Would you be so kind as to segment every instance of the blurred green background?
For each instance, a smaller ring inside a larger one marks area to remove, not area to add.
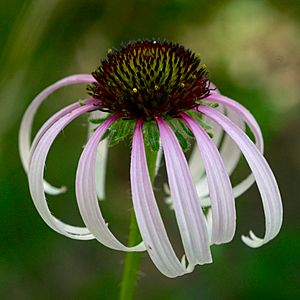
[[[264,220],[258,191],[255,186],[237,200],[238,224],[236,236],[230,244],[213,247],[214,264],[199,267],[191,274],[175,279],[168,279],[159,273],[145,253],[141,269],[137,299],[300,299],[300,232],[299,228],[300,140],[300,1],[221,0],[211,1],[193,0],[155,1],[133,0],[88,0],[84,1],[50,0],[0,0],[0,164],[0,299],[117,299],[124,258],[124,254],[106,248],[95,241],[75,241],[59,235],[47,227],[37,213],[30,198],[26,177],[20,163],[17,147],[17,134],[22,115],[34,96],[44,87],[65,76],[75,73],[89,73],[94,70],[108,49],[133,39],[158,37],[179,42],[201,54],[210,72],[210,77],[224,94],[239,101],[252,111],[262,128],[266,141],[266,156],[278,180],[284,203],[284,225],[277,239],[258,249],[250,249],[241,242],[240,236],[252,229],[263,234]],[[82,118],[68,127],[53,146],[47,162],[46,176],[52,183],[68,185],[68,192],[58,197],[48,197],[49,205],[56,216],[74,224],[82,224],[77,208],[74,193],[74,181],[77,162],[86,137],[86,119]],[[112,229],[122,241],[126,242],[131,204],[129,185],[129,143],[121,143],[109,153],[107,199],[101,204]],[[52,96],[41,108],[34,126],[36,131],[51,114],[67,104],[85,97],[85,85],[79,85],[63,89]],[[159,199],[173,243],[178,243],[178,232],[170,212]],[[248,173],[243,161],[233,177],[234,181]],[[157,182],[157,191],[161,193],[161,184]]]

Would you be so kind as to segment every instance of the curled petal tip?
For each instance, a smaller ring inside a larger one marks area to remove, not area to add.
[[[187,256],[183,255],[181,261],[182,266],[185,268],[186,268],[186,257]]]
[[[248,246],[252,248],[256,248],[260,247],[264,244],[262,240],[260,241],[251,239],[251,238],[244,235],[242,235],[241,238],[244,243]]]
[[[58,195],[65,193],[67,191],[67,187],[66,186],[56,187],[53,186],[48,183],[49,182],[44,181],[44,189],[46,194],[47,192],[47,194],[55,196]]]
[[[263,239],[256,236],[252,230],[250,230],[249,233],[249,237],[244,235],[241,236],[242,241],[248,246],[252,248],[257,248],[265,244],[264,240]]]

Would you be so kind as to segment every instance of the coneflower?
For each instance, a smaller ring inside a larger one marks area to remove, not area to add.
[[[40,215],[52,229],[70,238],[86,240],[95,238],[105,246],[122,251],[147,251],[157,268],[167,277],[176,277],[192,271],[195,265],[212,263],[210,245],[230,242],[235,234],[236,223],[235,199],[256,181],[262,200],[265,217],[265,236],[259,239],[250,230],[250,236],[242,236],[243,241],[251,247],[258,247],[268,242],[278,234],[282,223],[282,203],[276,180],[263,155],[263,140],[259,126],[250,112],[237,102],[222,95],[208,80],[206,66],[201,64],[199,56],[177,44],[152,40],[132,42],[118,50],[111,50],[92,75],[73,75],[60,80],[43,91],[35,98],[25,113],[21,126],[19,140],[21,158],[28,177],[31,196]],[[85,228],[68,225],[54,217],[48,208],[45,193],[56,194],[63,192],[44,181],[44,170],[47,154],[57,135],[73,120],[84,113],[101,112],[102,116],[91,121],[96,128],[86,144],[78,164],[76,179],[76,198]],[[103,191],[105,159],[96,164],[99,148],[105,153],[107,147],[123,140],[128,136],[132,137],[132,149],[130,175],[133,206],[139,229],[143,242],[132,247],[123,245],[111,232],[102,215],[97,196],[103,197]],[[149,170],[145,148],[155,154],[162,151],[165,160],[171,201],[175,214],[185,254],[183,260],[177,257],[170,242],[154,196],[152,179],[153,167]],[[43,125],[31,144],[31,127],[35,113],[42,102],[52,93],[61,87],[79,83],[88,83],[88,91],[90,98],[70,105],[59,111]],[[232,188],[229,177],[236,166],[242,152],[252,172],[246,180]],[[184,151],[194,139],[195,149],[188,164]],[[255,145],[244,131],[245,125],[249,127],[257,141]],[[221,130],[227,133],[218,151]],[[210,207],[208,211],[202,207]]]

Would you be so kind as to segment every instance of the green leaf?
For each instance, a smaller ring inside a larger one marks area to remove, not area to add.
[[[89,122],[93,124],[100,124],[98,125],[102,124],[106,119],[107,121],[107,117],[105,118],[99,118],[93,119],[89,119]]]
[[[190,129],[188,127],[182,120],[178,120],[179,125],[181,126],[186,135],[192,138],[194,138],[194,136]]]
[[[110,131],[108,128],[102,137],[101,140],[101,141],[104,140],[109,137],[110,133]]]
[[[104,122],[105,121],[111,117],[111,114],[107,114],[107,116],[103,118],[96,118],[92,119],[94,118],[89,119],[89,122],[96,125],[100,125],[96,127],[91,131],[94,132],[95,132],[99,126],[103,124]],[[106,139],[110,134],[110,132],[108,128],[103,136],[102,135],[101,141]]]
[[[219,107],[219,104],[217,103],[210,102],[207,104],[213,108],[215,108]]]
[[[145,121],[143,125],[143,130],[144,138],[147,144],[149,144],[151,148],[154,152],[157,152],[159,150],[160,146],[160,139],[159,130],[155,121]]]
[[[219,104],[217,103],[212,102],[203,100],[202,99],[199,103],[199,104],[203,104],[209,106],[213,108],[215,108],[219,107]]]
[[[190,147],[190,144],[187,138],[183,136],[181,132],[180,131],[175,129],[174,132],[179,142],[181,147],[182,147],[183,151],[188,151]]]
[[[86,103],[80,100],[78,102],[80,106],[85,106],[86,104]]]
[[[112,124],[109,129],[110,135],[109,146],[113,146],[127,138],[128,135],[133,133],[133,127],[135,123],[135,121],[131,120],[127,120],[119,119],[119,120]]]
[[[189,150],[190,146],[190,144],[189,140],[195,137],[193,136],[192,132],[189,129],[183,122],[182,120],[178,119],[169,119],[169,124],[173,130],[183,150],[184,151],[185,151]]]
[[[212,130],[212,127],[207,124],[201,119],[201,115],[198,113],[200,112],[190,111],[189,110],[188,115],[189,115],[197,122],[198,122],[200,126],[201,124],[201,127],[207,131]]]
[[[193,137],[193,135],[189,128],[187,126],[181,119],[177,118],[170,118],[166,119],[173,130],[176,131],[174,130],[180,131],[181,134],[186,137]]]

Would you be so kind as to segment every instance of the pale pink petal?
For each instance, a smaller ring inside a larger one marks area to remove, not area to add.
[[[236,145],[229,135],[225,134],[224,138],[219,150],[225,167],[226,171],[230,176],[236,167],[240,159],[241,153],[240,149]],[[198,194],[201,199],[202,206],[210,206],[210,202],[208,186],[206,175],[197,182],[196,186]],[[227,108],[227,114],[228,118],[234,122],[238,126],[243,130],[245,129],[244,123],[243,121],[236,112],[232,110]],[[212,121],[210,122],[215,124],[215,127],[221,127]]]
[[[263,150],[264,146],[263,143],[263,139],[260,127],[259,126],[252,114],[243,106],[239,103],[229,98],[219,94],[219,95],[215,94],[209,96],[204,100],[209,101],[216,103],[219,103],[229,108],[239,114],[240,116],[249,127],[257,139],[257,147],[263,154]]]
[[[156,203],[151,183],[146,158],[142,130],[142,123],[140,119],[137,125],[135,131],[132,144],[131,169],[130,171],[132,196],[133,203],[138,225],[144,242],[148,252],[152,260],[157,267],[165,276],[174,277],[187,273],[185,266],[183,266],[176,256],[168,237]]]
[[[228,174],[225,169],[224,164],[216,146],[203,128],[192,118],[185,114],[180,114],[193,133],[196,139],[201,156],[204,163],[207,178],[212,209],[212,232],[211,243],[216,244],[226,243],[232,240],[235,232],[236,216],[234,199],[231,185]]]
[[[224,139],[221,146],[219,150],[221,156],[224,163],[225,169],[228,174],[231,175],[236,167],[239,161],[241,156],[241,152],[239,148],[230,137],[229,135],[225,134]],[[244,131],[245,130],[245,126],[243,121],[236,112],[229,109],[227,109],[227,117],[231,120],[240,128]]]
[[[79,103],[75,103],[66,107],[59,111],[46,121],[39,131],[36,135],[31,145],[31,151],[33,152],[36,146],[42,137],[52,125],[60,119],[67,114],[71,112],[80,106]],[[64,186],[58,188],[50,184],[45,180],[44,181],[44,188],[45,192],[51,195],[57,195],[62,193],[66,191],[68,189]],[[28,171],[29,160],[24,160],[24,168],[27,173]]]
[[[207,231],[205,217],[202,211],[195,187],[193,183],[186,159],[184,155],[177,139],[174,133],[168,125],[163,119],[159,118],[157,121],[159,128],[166,164],[169,185],[177,221],[187,259],[191,265],[210,263],[212,259],[211,258]]]
[[[90,111],[95,107],[91,104],[89,104],[78,108],[64,116],[51,126],[45,134],[41,138],[36,146],[30,154],[28,176],[30,191],[35,206],[43,220],[54,230],[70,238],[85,240],[94,238],[87,228],[71,226],[62,222],[53,216],[50,211],[46,200],[43,181],[45,164],[48,152],[53,142],[57,136],[63,129],[68,124],[74,119],[84,113]]]
[[[44,90],[39,94],[35,98],[31,103],[27,109],[23,117],[20,128],[19,133],[19,151],[22,163],[25,170],[27,173],[28,167],[29,157],[31,145],[31,136],[32,126],[33,120],[37,110],[46,98],[56,90],[69,85],[80,83],[89,83],[95,81],[92,75],[86,74],[79,74],[67,77],[55,83]],[[60,189],[52,187],[48,184],[46,184],[48,194],[58,194],[64,191],[64,188]],[[48,190],[48,186],[50,187]]]
[[[189,159],[189,165],[194,183],[197,183],[205,174],[205,170],[204,165],[199,152],[198,148],[195,144]],[[216,144],[218,148],[220,144],[222,139],[223,133],[223,131],[221,127],[216,125],[215,123],[204,117],[203,120],[204,123],[212,127],[213,136],[213,140],[215,144]],[[218,109],[222,112],[224,112],[224,108],[221,104],[217,109]]]
[[[237,102],[227,97],[221,95],[213,94],[209,96],[204,100],[221,104],[233,111],[235,111],[249,127],[253,134],[255,138],[255,142],[258,149],[259,149],[262,154],[264,149],[264,144],[262,134],[260,128],[252,114],[243,106]],[[247,178],[233,188],[235,199],[242,194],[251,187],[255,180],[253,175],[251,173]]]
[[[119,117],[116,114],[99,126],[92,136],[90,138],[84,149],[79,161],[76,176],[76,195],[79,208],[81,215],[86,226],[99,242],[110,248],[122,251],[142,251],[146,250],[143,242],[133,247],[127,247],[120,242],[112,233],[108,228],[108,226],[103,217],[99,206],[99,202],[97,198],[95,182],[95,162],[97,154],[97,149],[98,145],[109,126]]]
[[[101,143],[100,142],[97,148],[96,161],[95,171],[96,191],[99,200],[101,200],[105,199],[105,188],[106,168],[107,164],[108,148],[108,139],[104,139]],[[103,118],[107,115],[107,113],[100,111],[95,111],[91,113],[91,117],[92,119]],[[93,132],[98,125],[93,123],[89,122],[88,134],[89,138]]]
[[[31,152],[33,152],[40,140],[50,127],[60,119],[64,116],[68,114],[77,108],[79,108],[82,104],[77,103],[73,103],[59,111],[46,121],[42,127],[40,129],[36,135],[31,145]],[[44,181],[44,189],[47,194],[56,195],[60,194],[66,191],[67,190],[64,186],[59,188],[55,187],[50,184],[45,180]],[[87,99],[82,101],[82,103],[87,104],[91,104],[95,103],[95,100],[91,99]],[[24,166],[26,173],[28,170],[29,159],[27,162],[26,160],[27,166]]]
[[[249,247],[258,247],[266,243],[275,237],[281,229],[283,212],[281,198],[276,180],[268,164],[262,154],[245,133],[225,116],[210,107],[200,106],[198,110],[219,124],[227,132],[240,148],[253,173],[259,190],[261,195],[265,217],[265,236],[261,239],[256,237],[252,232],[249,238],[244,236],[241,238]]]

